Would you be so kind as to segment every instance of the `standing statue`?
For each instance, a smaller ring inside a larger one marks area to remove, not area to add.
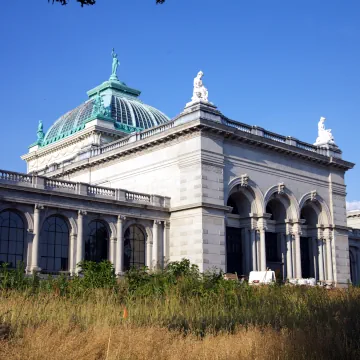
[[[43,125],[42,121],[40,120],[38,125],[37,134],[37,138],[38,142],[42,142],[44,138]]]
[[[118,61],[117,55],[114,50],[114,47],[112,50],[112,58],[113,56],[112,65],[112,73],[111,78],[116,79],[117,79],[117,69],[120,64],[119,59]]]
[[[202,81],[203,73],[202,71],[199,71],[197,75],[194,79],[194,86],[193,91],[192,102],[197,102],[201,100],[201,101],[208,102],[208,91],[204,86]]]
[[[318,136],[314,145],[318,145],[335,144],[334,138],[331,132],[331,129],[325,129],[325,125],[324,124],[326,119],[325,117],[321,117],[318,124]]]

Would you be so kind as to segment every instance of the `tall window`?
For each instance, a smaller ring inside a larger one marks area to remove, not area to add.
[[[85,243],[85,260],[93,261],[98,262],[108,259],[108,232],[105,226],[101,221],[96,220],[89,223],[89,229],[88,236]]]
[[[21,217],[16,213],[12,211],[4,211],[0,213],[0,263],[8,263],[10,268],[15,268],[18,262],[23,260],[24,246],[25,232],[24,223]]]
[[[64,219],[58,216],[50,216],[44,222],[40,238],[40,268],[44,271],[50,272],[67,271],[68,269],[69,238],[69,229],[67,224]]]
[[[145,235],[141,229],[135,225],[131,225],[126,231],[124,237],[124,261],[125,269],[128,270],[132,267],[138,268],[144,266],[145,266]]]

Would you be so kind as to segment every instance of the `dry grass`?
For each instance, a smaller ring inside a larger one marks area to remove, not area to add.
[[[93,289],[83,297],[63,297],[53,293],[41,293],[34,295],[17,291],[0,291],[0,322],[10,326],[11,333],[8,339],[0,342],[0,359],[68,360],[73,359],[157,359],[284,359],[360,359],[357,329],[355,335],[351,333],[353,327],[352,316],[358,313],[358,301],[349,300],[346,292],[338,290],[331,293],[321,293],[318,297],[311,297],[311,303],[326,299],[328,294],[337,304],[329,322],[317,313],[315,326],[303,324],[287,328],[282,326],[276,330],[266,322],[261,325],[244,327],[237,324],[232,334],[220,331],[217,335],[208,334],[202,338],[190,334],[185,336],[178,331],[169,331],[166,327],[174,314],[181,312],[187,318],[195,317],[196,313],[207,309],[200,306],[195,298],[182,302],[170,297],[163,301],[127,301],[128,317],[124,319],[124,306],[111,291]],[[293,304],[288,308],[281,307],[274,309],[274,313],[281,314],[297,306],[300,310],[309,306],[294,293],[285,289],[280,291],[286,295],[288,303]],[[217,319],[224,312],[219,303],[219,311],[213,315]],[[355,297],[359,292],[354,290]]]
[[[42,325],[36,328],[26,328],[22,336],[11,341],[0,343],[0,359],[58,360],[85,359],[89,360],[102,359],[112,360],[119,359],[141,359],[158,360],[167,359],[172,360],[195,359],[263,359],[294,358],[293,350],[290,345],[289,335],[285,332],[279,333],[269,329],[262,331],[254,328],[246,330],[240,329],[235,335],[223,334],[215,336],[210,335],[201,340],[191,335],[185,336],[161,328],[151,327],[134,327],[125,325],[114,327],[106,327],[94,326],[82,331],[77,327],[56,327],[52,325]]]

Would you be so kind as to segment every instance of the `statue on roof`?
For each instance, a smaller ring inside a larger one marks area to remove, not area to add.
[[[96,117],[100,116],[108,118],[111,118],[111,113],[109,108],[104,106],[104,103],[102,97],[99,92],[98,92],[93,102],[92,114],[91,115],[92,117]]]
[[[325,125],[324,124],[326,119],[325,117],[321,117],[318,124],[318,136],[314,145],[318,145],[318,146],[322,145],[331,144],[335,144],[334,138],[331,132],[331,129],[325,129]]]
[[[192,102],[196,102],[201,101],[208,102],[208,91],[204,85],[203,84],[202,79],[203,75],[204,75],[202,71],[199,71],[197,75],[194,79],[194,81],[193,86],[194,84],[193,91]]]
[[[119,59],[118,61],[117,54],[115,52],[114,47],[112,50],[112,58],[113,56],[112,65],[112,73],[110,79],[118,79],[117,76],[117,69],[120,64]]]
[[[40,120],[38,125],[37,134],[37,139],[38,143],[41,143],[43,141],[44,137],[43,124],[41,120]]]

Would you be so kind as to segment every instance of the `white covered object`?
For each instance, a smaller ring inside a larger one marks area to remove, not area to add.
[[[316,282],[315,278],[302,278],[300,279],[289,279],[289,283],[293,285],[299,285],[312,286],[316,286]]]
[[[253,285],[268,284],[273,283],[276,281],[275,272],[270,270],[266,271],[251,271],[249,275],[249,285]]]

